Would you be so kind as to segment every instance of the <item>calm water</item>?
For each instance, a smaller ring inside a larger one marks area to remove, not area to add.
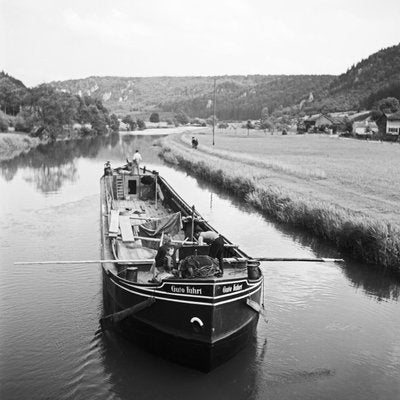
[[[217,189],[163,164],[157,157],[157,149],[151,146],[154,137],[115,136],[107,139],[58,144],[41,148],[12,161],[0,164],[1,221],[0,238],[0,399],[255,399],[400,399],[400,284],[398,279],[371,271],[362,265],[325,263],[263,263],[265,277],[265,317],[260,319],[254,343],[232,360],[208,375],[176,365],[148,353],[112,333],[98,334],[98,321],[102,312],[101,271],[98,265],[72,265],[14,266],[13,261],[98,259],[100,254],[99,199],[99,178],[106,159],[116,166],[124,160],[127,152],[139,148],[148,167],[158,169],[189,204],[195,204],[204,217],[252,256],[335,257],[342,255],[334,249],[300,232],[275,225],[253,210],[221,193]]]

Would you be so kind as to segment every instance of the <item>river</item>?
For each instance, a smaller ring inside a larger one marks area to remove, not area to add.
[[[116,135],[110,137],[41,146],[27,154],[0,164],[1,221],[0,240],[0,399],[191,399],[311,399],[394,400],[400,398],[400,282],[397,278],[356,263],[306,263],[290,262],[262,263],[265,280],[265,315],[260,318],[253,343],[230,361],[208,374],[177,365],[148,353],[114,333],[100,334],[98,321],[102,313],[101,270],[97,264],[14,266],[15,261],[98,259],[100,255],[99,180],[105,161],[110,160],[113,167],[121,164],[129,152],[140,149],[147,168],[157,169],[189,204],[195,204],[200,213],[218,230],[252,256],[285,257],[343,257],[334,248],[302,232],[273,223],[248,206],[220,192],[218,188],[189,176],[183,171],[164,164],[157,156],[157,147],[151,146],[156,137]]]

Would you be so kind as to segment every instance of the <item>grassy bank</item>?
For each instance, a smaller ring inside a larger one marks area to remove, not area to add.
[[[39,139],[30,137],[26,134],[12,133],[0,133],[0,161],[8,160],[13,158],[24,152],[26,152],[35,147],[41,143]]]
[[[210,134],[198,135],[200,143],[198,150],[190,149],[190,135],[173,135],[163,142],[161,153],[166,161],[179,165],[193,174],[211,181],[281,222],[304,228],[325,239],[330,241],[356,259],[400,271],[400,220],[398,209],[400,202],[400,165],[392,161],[400,158],[400,146],[346,140],[316,136],[255,136],[219,135],[213,147]]]

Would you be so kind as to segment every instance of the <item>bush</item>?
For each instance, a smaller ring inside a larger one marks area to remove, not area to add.
[[[190,120],[187,114],[183,111],[179,111],[175,116],[175,120],[179,123],[177,124],[185,125],[189,123],[190,121]]]
[[[159,123],[160,121],[160,119],[159,114],[154,112],[150,116],[149,121],[153,123]]]
[[[146,129],[146,125],[144,121],[140,119],[137,119],[136,124],[137,122],[137,126],[139,130],[144,130]]]

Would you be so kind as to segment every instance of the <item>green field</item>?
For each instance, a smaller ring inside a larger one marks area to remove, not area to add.
[[[322,135],[273,135],[250,131],[249,137],[246,131],[222,132],[218,130],[215,136],[215,146],[212,145],[212,136],[209,131],[197,135],[200,143],[198,150],[190,149],[191,133],[169,137],[164,145],[165,158],[178,163],[204,177],[218,182],[228,190],[234,191],[263,211],[283,222],[305,227],[317,234],[334,242],[357,258],[370,262],[398,268],[400,257],[400,215],[398,211],[400,203],[400,144],[392,143],[354,140]]]
[[[208,147],[224,158],[218,150],[228,151],[236,156],[238,161],[246,156],[250,156],[270,165],[270,175],[266,179],[266,183],[274,183],[296,193],[310,195],[356,211],[360,211],[377,218],[383,218],[400,225],[400,145],[396,143],[366,141],[318,135],[293,135],[283,136],[258,134],[258,137],[241,135],[217,134],[215,138],[215,145],[213,149],[211,135],[200,135],[200,151]]]

